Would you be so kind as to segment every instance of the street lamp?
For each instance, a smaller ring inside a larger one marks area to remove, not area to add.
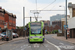
[[[65,5],[66,11],[65,9],[66,16],[65,14],[66,22],[66,40],[67,38],[67,0],[66,1],[66,7]],[[62,6],[58,6],[61,7],[62,7]],[[65,6],[63,6],[63,7],[64,7]]]
[[[66,1],[66,40],[67,38],[67,0]]]

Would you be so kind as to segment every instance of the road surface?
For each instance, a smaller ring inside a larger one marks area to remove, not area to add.
[[[71,43],[64,41],[52,38],[52,36],[56,35],[57,34],[52,34],[50,35],[46,35],[45,38],[50,42],[54,44],[60,48],[62,50],[75,50],[75,45]]]
[[[63,41],[52,38],[53,35],[45,35],[45,39],[46,39],[44,43],[28,43],[28,40],[27,39],[21,40],[16,41],[8,43],[1,45],[0,46],[0,50],[75,50],[75,45],[68,42]]]

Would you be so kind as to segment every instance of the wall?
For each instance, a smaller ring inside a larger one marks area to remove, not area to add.
[[[72,13],[72,8],[69,8],[70,14],[70,18],[72,18],[73,12]]]
[[[61,21],[54,21],[53,20],[52,25],[58,25],[61,29]]]
[[[75,9],[74,7],[72,11],[74,12],[72,12],[72,16],[75,17]]]
[[[4,26],[4,13],[0,12],[0,26],[3,30]]]
[[[74,17],[68,20],[68,28],[71,29],[75,28],[75,17]]]

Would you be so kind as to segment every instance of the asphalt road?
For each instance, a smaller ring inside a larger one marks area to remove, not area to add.
[[[27,39],[23,40],[21,40],[12,42],[5,44],[4,44],[0,46],[0,50],[57,50],[57,48],[51,44],[50,44],[46,41],[43,43],[28,43]]]
[[[28,43],[28,40],[27,39],[21,40],[16,41],[8,43],[1,45],[0,46],[0,50],[61,50],[59,49],[64,50],[75,50],[75,45],[71,44],[71,43],[59,40],[52,38],[53,35],[45,35],[45,39],[46,39],[44,43]]]
[[[54,44],[60,48],[62,50],[75,50],[75,45],[71,43],[64,41],[52,38],[52,36],[56,35],[54,34],[55,35],[52,34],[50,35],[46,35],[45,38],[50,42]]]

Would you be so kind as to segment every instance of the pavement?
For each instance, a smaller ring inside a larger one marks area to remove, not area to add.
[[[54,38],[60,40],[69,42],[73,44],[75,44],[75,38],[68,38],[66,41],[66,37],[62,36],[58,36],[55,34],[56,35],[52,36]]]
[[[11,42],[13,41],[22,40],[28,37],[18,37],[20,38],[15,38],[12,40],[8,41],[4,41],[0,40],[0,45]]]

